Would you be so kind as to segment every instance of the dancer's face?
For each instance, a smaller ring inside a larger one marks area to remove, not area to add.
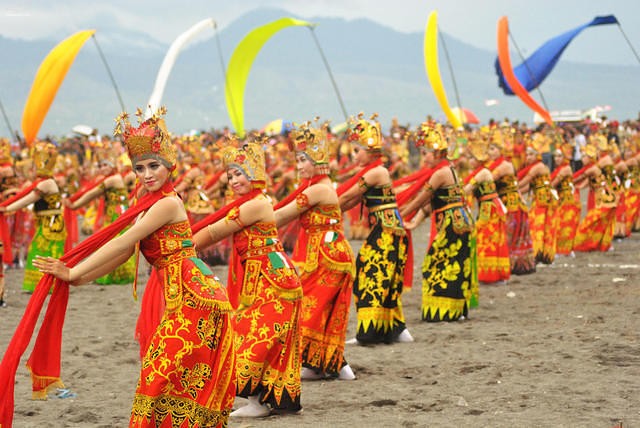
[[[526,152],[526,161],[528,165],[533,164],[537,159],[537,152],[534,151],[530,149],[527,149]]]
[[[470,155],[468,158],[469,160],[469,164],[472,169],[475,169],[481,166],[481,162],[478,161],[474,156]]]
[[[301,178],[306,179],[313,177],[315,173],[315,166],[307,156],[303,153],[298,153],[296,157],[297,165],[297,169],[298,173]]]
[[[244,174],[240,169],[236,168],[228,168],[227,171],[227,176],[229,184],[234,192],[239,195],[243,195],[248,194],[251,190],[251,182]]]
[[[422,150],[422,154],[424,161],[424,162],[429,168],[433,168],[436,164],[436,159],[433,151],[428,149],[424,149]]]
[[[354,157],[356,161],[359,165],[366,165],[371,162],[371,157],[367,150],[363,147],[357,144],[353,144]]]
[[[113,166],[111,165],[107,162],[100,162],[99,167],[99,173],[104,176],[106,176],[110,174],[113,170]]]
[[[564,158],[563,154],[556,151],[554,154],[554,162],[556,166],[560,165],[564,162]]]
[[[496,146],[492,144],[490,144],[488,150],[488,154],[491,159],[494,160],[498,159],[501,155],[501,153],[500,149]]]
[[[159,190],[164,184],[168,178],[170,173],[169,169],[161,162],[155,159],[147,159],[136,162],[135,168],[135,172],[138,179],[144,186],[148,192],[153,192]]]

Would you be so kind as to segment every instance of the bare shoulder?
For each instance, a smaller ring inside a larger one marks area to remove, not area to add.
[[[240,210],[250,212],[256,210],[262,210],[268,208],[272,208],[272,203],[265,197],[258,197],[248,201],[244,203],[240,206]]]
[[[364,177],[367,182],[376,185],[383,185],[387,184],[390,180],[390,176],[388,170],[383,166],[381,165],[376,167],[365,173]]]
[[[58,186],[56,182],[53,178],[49,178],[39,183],[36,187],[37,189],[44,193],[49,194],[57,193],[59,189],[58,190]]]
[[[104,183],[106,187],[121,187],[124,185],[124,181],[123,177],[119,174],[114,174],[116,175],[111,176],[106,179]]]

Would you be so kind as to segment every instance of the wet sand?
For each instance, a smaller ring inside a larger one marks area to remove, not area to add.
[[[273,416],[261,420],[239,419],[230,421],[231,427],[328,427],[347,426],[396,427],[451,426],[502,426],[613,427],[621,420],[624,427],[640,426],[640,233],[614,245],[614,252],[581,254],[574,258],[558,258],[552,266],[539,266],[536,274],[512,278],[507,285],[481,286],[479,307],[472,310],[469,319],[453,323],[426,324],[420,321],[421,263],[426,247],[426,224],[414,233],[416,262],[414,289],[402,295],[406,321],[415,343],[369,346],[347,345],[345,355],[358,377],[355,381],[304,381],[302,400],[304,410],[301,415]],[[131,286],[93,286],[72,287],[64,330],[62,379],[77,397],[31,402],[31,386],[28,372],[24,366],[33,344],[33,340],[17,372],[14,427],[126,427],[139,371],[138,344],[132,339],[140,302],[133,302]],[[0,350],[4,352],[30,296],[19,291],[24,270],[7,270],[8,307],[0,309]],[[354,337],[355,312],[352,306],[348,337]],[[214,268],[221,278],[226,278],[226,265]],[[141,290],[146,280],[146,269],[140,269]],[[362,242],[353,240],[352,245],[356,251]]]

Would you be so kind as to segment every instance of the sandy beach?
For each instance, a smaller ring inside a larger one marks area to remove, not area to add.
[[[557,258],[552,266],[539,266],[536,274],[512,278],[507,285],[480,286],[480,304],[464,322],[429,324],[420,321],[421,278],[420,269],[427,239],[414,239],[416,262],[414,288],[403,295],[405,318],[415,343],[363,347],[349,344],[344,354],[358,376],[356,381],[304,381],[302,399],[304,410],[301,415],[275,416],[257,420],[231,419],[230,427],[334,427],[338,426],[403,427],[448,426],[527,427],[531,426],[588,427],[640,426],[640,339],[638,318],[640,314],[640,234],[634,234],[607,253],[578,254],[576,258]],[[140,303],[133,300],[131,286],[93,286],[72,287],[64,330],[62,379],[76,397],[32,402],[29,374],[22,363],[17,372],[14,427],[126,427],[139,371],[138,345],[132,338]],[[0,309],[0,349],[4,352],[30,296],[20,291],[23,269],[7,270],[8,307]],[[352,306],[348,338],[354,335],[356,317]],[[214,268],[221,278],[226,278],[226,265]],[[414,237],[427,236],[426,224],[415,232]],[[140,269],[140,288],[144,287],[147,269]],[[356,252],[362,242],[352,242]],[[25,363],[32,347],[22,358]]]

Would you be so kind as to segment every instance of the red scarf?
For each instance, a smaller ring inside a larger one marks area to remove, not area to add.
[[[550,177],[550,181],[552,181],[556,178],[559,173],[564,167],[569,165],[569,162],[565,161],[557,167],[553,172]]]
[[[408,183],[413,182],[421,177],[430,171],[430,168],[424,165],[421,169],[407,176],[394,181],[393,182],[393,187],[398,187],[404,184]]]
[[[340,185],[338,187],[336,190],[338,197],[343,194],[356,184],[360,178],[364,176],[367,172],[376,167],[382,165],[382,159],[377,159],[364,167],[364,168],[352,177]]]
[[[293,201],[297,196],[309,187],[318,183],[324,179],[329,177],[323,173],[322,175],[317,175],[309,179],[304,179],[300,184],[297,189],[285,198],[279,202],[274,206],[274,210],[277,210],[287,205]]]
[[[487,168],[492,172],[505,161],[505,157],[504,156],[500,156],[500,157],[491,163]]]
[[[485,168],[484,164],[476,169],[464,179],[464,185],[467,185],[478,173],[484,169],[486,169]]]
[[[226,170],[222,170],[214,174],[210,180],[205,184],[204,189],[206,190],[210,188],[216,184],[222,175],[222,174],[226,172]]]
[[[528,173],[533,167],[541,163],[543,163],[539,160],[529,165],[522,169],[517,173],[517,178],[518,180],[522,180]]]
[[[177,187],[191,171],[198,167],[196,166],[190,168],[179,177],[174,183],[174,187]]]
[[[243,274],[244,270],[241,259],[234,244],[233,251],[229,265],[229,276],[227,284],[227,288],[230,301],[234,308],[238,308],[238,298],[244,276]],[[262,189],[254,189],[247,194],[242,196],[219,210],[209,215],[194,225],[192,225],[192,231],[194,235],[199,231],[203,229],[208,225],[213,224],[222,219],[234,208],[238,207],[262,193]],[[232,280],[235,278],[240,278],[236,281]]]
[[[359,165],[357,164],[353,164],[349,166],[338,171],[336,175],[341,176],[347,174],[357,167]],[[347,159],[346,157],[342,159]]]
[[[590,168],[595,164],[593,162],[589,164],[584,166],[584,167],[574,173],[573,176],[574,181],[578,179]]]
[[[397,200],[398,206],[403,206],[407,203],[420,191],[433,175],[437,171],[447,166],[451,165],[447,159],[443,159],[435,168],[431,169],[426,169],[421,177],[420,177],[408,188],[398,194],[396,198]]]
[[[3,263],[9,264],[13,264],[13,258],[11,241],[11,237],[5,215],[0,213],[0,238],[4,245],[4,253],[2,257]],[[10,205],[14,202],[19,200],[30,193],[42,182],[48,179],[49,177],[40,178],[33,182],[30,186],[11,197],[1,203],[0,206],[5,207]]]
[[[29,301],[24,314],[8,347],[0,364],[0,390],[3,394],[0,400],[0,426],[10,427],[13,419],[15,374],[21,357],[29,344],[45,300],[53,285],[54,288],[30,358],[27,363],[32,375],[34,395],[39,396],[45,395],[48,388],[63,386],[60,377],[61,356],[60,358],[62,332],[69,292],[69,284],[46,273],[38,283],[34,292]],[[160,190],[143,196],[139,201],[110,225],[82,242],[60,259],[69,267],[73,267],[116,236],[142,212],[148,209],[160,199],[173,192],[172,184],[168,179]]]

